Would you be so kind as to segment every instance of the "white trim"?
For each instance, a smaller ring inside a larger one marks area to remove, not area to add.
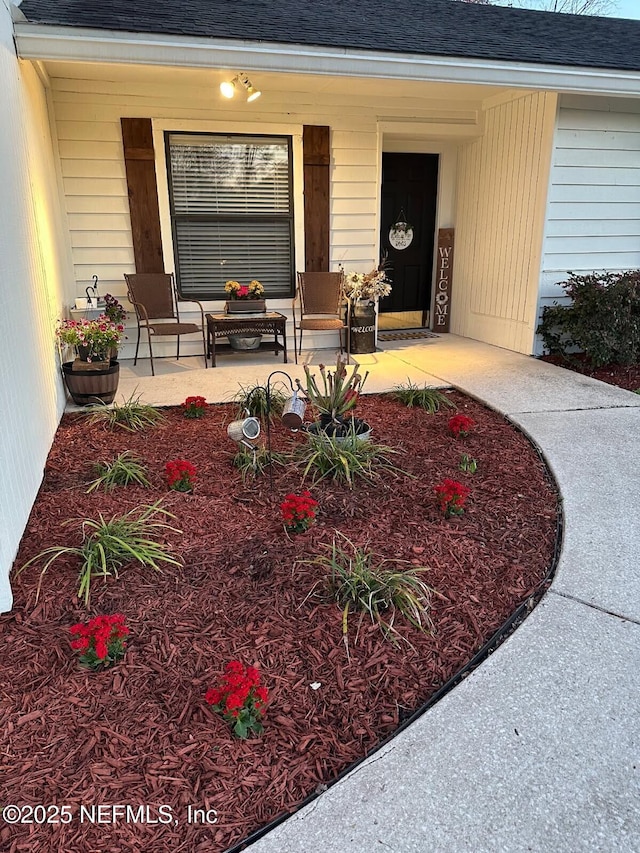
[[[33,24],[16,23],[14,27],[17,49],[21,58],[52,60],[237,69],[313,74],[496,85],[541,90],[619,95],[640,95],[640,71],[630,71],[528,63],[512,61],[386,53],[364,50],[233,40],[217,40],[200,37],[120,32]]]

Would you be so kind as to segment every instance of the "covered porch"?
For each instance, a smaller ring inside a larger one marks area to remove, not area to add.
[[[233,76],[231,61],[250,62],[240,48],[223,60],[228,67],[180,67],[159,62],[126,63],[122,56],[103,62],[60,58],[61,47],[20,34],[24,54],[40,53],[36,67],[49,101],[54,157],[62,199],[67,260],[66,301],[69,309],[98,276],[100,294],[110,293],[126,303],[125,273],[175,271],[181,293],[201,300],[207,313],[222,310],[224,278],[257,278],[265,284],[268,309],[285,314],[292,338],[291,302],[296,270],[312,269],[369,271],[389,253],[393,295],[379,304],[380,327],[423,326],[437,331],[445,312],[452,333],[526,353],[533,352],[545,210],[557,100],[556,93],[500,83],[472,82],[473,68],[455,82],[427,79],[424,67],[405,80],[369,64],[341,73],[274,70],[275,60],[252,61],[251,82],[263,92],[259,100],[224,99],[218,86]],[[181,145],[198,146],[209,140],[250,141],[288,140],[288,177],[279,190],[288,191],[289,236],[250,224],[250,235],[221,235],[219,221],[182,236],[187,225],[180,219],[173,154]],[[454,229],[453,288],[437,303],[438,237],[442,229]],[[389,250],[389,225],[400,219],[413,226],[415,253]],[[127,145],[125,121],[149,134],[144,150]],[[306,342],[311,349],[335,346],[335,332],[315,332]],[[121,357],[132,357],[136,329],[132,325]],[[157,343],[158,355],[171,355],[173,342]],[[319,152],[313,131],[323,131],[327,146]],[[430,182],[415,172],[415,163],[427,164]],[[196,354],[200,343],[185,338],[185,352]],[[182,312],[188,322],[199,319],[186,305]]]

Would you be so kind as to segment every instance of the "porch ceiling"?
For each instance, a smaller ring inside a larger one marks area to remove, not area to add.
[[[502,87],[476,84],[384,79],[374,78],[256,71],[251,73],[266,97],[271,93],[313,93],[376,99],[396,99],[400,102],[418,100],[422,102],[431,101],[440,106],[454,102],[456,109],[479,109],[488,100],[507,95],[509,90]],[[219,84],[241,69],[217,69],[76,62],[47,61],[42,64],[50,78],[80,79],[121,83],[138,83],[172,87],[180,85],[211,90],[217,94]],[[522,91],[515,90],[519,96]]]

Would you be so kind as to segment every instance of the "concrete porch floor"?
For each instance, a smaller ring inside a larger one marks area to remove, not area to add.
[[[636,437],[640,429],[640,396],[526,357],[467,339],[445,336],[425,341],[385,344],[385,351],[358,358],[371,371],[366,391],[383,391],[408,378],[419,384],[454,385],[494,407],[527,432],[544,453],[562,492],[565,529],[560,563],[550,592],[520,628],[482,665],[420,719],[337,784],[255,844],[254,853],[372,853],[377,850],[398,853],[528,851],[634,853],[640,852],[640,713],[638,709],[640,690],[640,454]],[[158,376],[152,380],[147,359],[135,369],[123,363],[120,392],[128,397],[134,390],[150,403],[176,404],[190,394],[201,394],[211,401],[229,399],[240,383],[263,381],[272,369],[283,369],[281,358],[240,356],[222,359],[217,369],[192,368],[192,358],[179,363],[159,362]],[[334,361],[332,351],[305,354],[313,363]],[[302,376],[302,367],[289,364],[286,372]]]

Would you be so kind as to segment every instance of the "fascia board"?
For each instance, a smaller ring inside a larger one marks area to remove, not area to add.
[[[236,69],[324,75],[486,85],[563,92],[640,96],[640,71],[631,71],[465,58],[372,52],[362,50],[316,47],[310,46],[137,33],[15,23],[14,30],[18,54],[22,59],[172,66],[178,67]]]

